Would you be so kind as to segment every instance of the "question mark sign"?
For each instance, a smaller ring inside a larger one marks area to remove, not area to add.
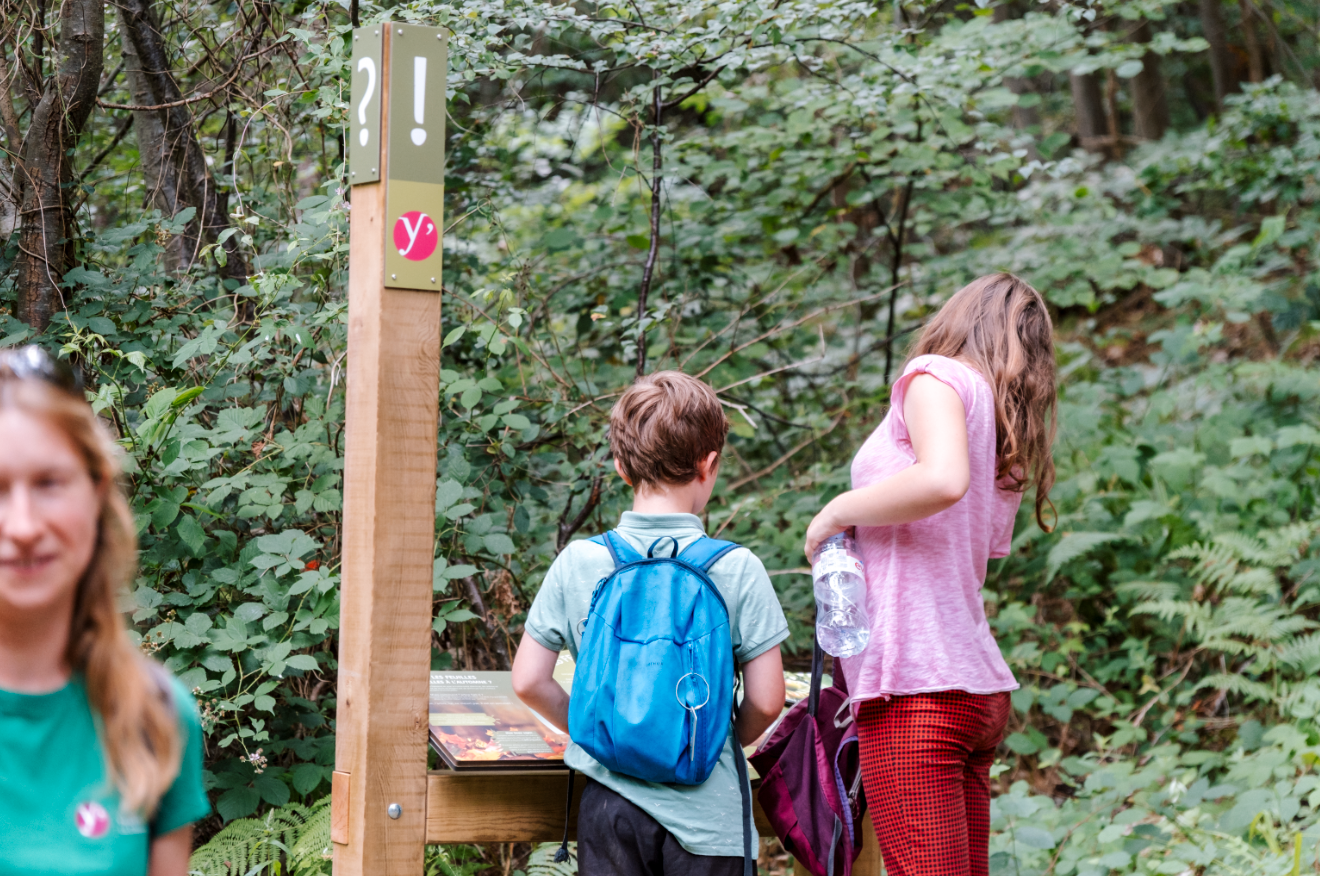
[[[368,83],[358,107],[358,115],[360,124],[364,126],[359,132],[359,144],[364,147],[368,144],[369,130],[365,127],[367,123],[366,108],[374,93],[376,84],[376,67],[374,61],[371,57],[364,57],[359,60],[357,67],[358,71],[366,71],[368,78]]]

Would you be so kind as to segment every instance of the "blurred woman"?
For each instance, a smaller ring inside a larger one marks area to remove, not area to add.
[[[118,449],[84,398],[71,370],[36,347],[0,350],[0,874],[85,874],[185,876],[191,851],[192,823],[211,812],[202,784],[202,733],[194,702],[187,690],[134,646],[117,605],[135,574],[135,525],[119,479]]]

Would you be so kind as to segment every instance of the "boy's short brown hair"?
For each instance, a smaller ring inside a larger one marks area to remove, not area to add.
[[[627,389],[610,412],[610,449],[632,483],[685,484],[697,479],[699,462],[711,452],[721,453],[730,425],[717,395],[709,385],[694,377],[670,369],[643,376]]]

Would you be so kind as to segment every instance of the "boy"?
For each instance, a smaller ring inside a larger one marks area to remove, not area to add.
[[[689,874],[693,876],[739,876],[743,871],[742,805],[731,739],[706,783],[692,786],[656,784],[609,771],[575,745],[570,745],[564,760],[586,778],[578,821],[579,872],[586,876]],[[616,471],[634,490],[633,511],[624,513],[616,531],[644,555],[656,538],[673,536],[682,550],[705,533],[700,519],[714,486],[729,424],[715,392],[703,382],[678,372],[666,371],[643,377],[625,392],[611,412],[609,437]],[[567,729],[569,697],[552,677],[558,651],[567,646],[576,656],[580,638],[578,621],[586,616],[595,585],[615,569],[608,548],[582,539],[571,543],[554,561],[529,612],[513,669],[513,688],[524,702],[558,727]],[[761,561],[741,547],[718,559],[709,574],[728,606],[735,656],[743,671],[744,693],[734,725],[739,745],[752,743],[781,713],[785,692],[779,644],[788,636],[786,620]]]

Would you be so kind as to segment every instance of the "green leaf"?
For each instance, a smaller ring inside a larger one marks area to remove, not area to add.
[[[300,763],[292,768],[291,775],[294,790],[303,795],[307,795],[314,791],[319,786],[325,775],[325,768],[311,763]]]
[[[475,510],[475,506],[468,503],[464,503],[448,509],[445,513],[445,517],[450,520],[456,520]]]
[[[443,342],[442,347],[447,347],[457,342],[464,334],[467,328],[463,326],[459,326],[448,333]]]
[[[1004,740],[1004,744],[1011,750],[1020,755],[1030,755],[1035,754],[1041,749],[1034,741],[1027,736],[1021,733],[1012,733]]]
[[[441,482],[437,485],[435,509],[438,513],[450,507],[462,497],[463,487],[458,481],[450,479]]]
[[[304,671],[316,671],[320,668],[315,656],[308,654],[297,654],[289,657],[285,660],[286,664],[292,668]]]
[[[172,408],[179,409],[183,407],[190,401],[198,397],[205,391],[205,387],[201,386],[197,386],[188,389],[178,394],[170,403]]]
[[[290,789],[286,784],[267,772],[255,777],[254,784],[263,801],[274,806],[282,806],[288,803],[290,798]]]
[[[487,549],[492,553],[498,555],[504,555],[513,554],[516,549],[514,542],[508,535],[501,533],[492,533],[484,537],[484,543]]]
[[[1126,79],[1130,79],[1141,73],[1143,69],[1143,64],[1141,60],[1128,60],[1117,67],[1115,72],[1118,77]]]
[[[266,612],[265,606],[259,603],[253,603],[249,602],[241,605],[234,611],[233,616],[235,619],[245,623],[254,621],[262,617]]]
[[[1027,826],[1015,826],[1012,832],[1013,838],[1018,842],[1036,849],[1051,849],[1055,847],[1055,842],[1051,834],[1047,831],[1037,827]]]
[[[217,801],[216,806],[218,812],[224,820],[228,822],[251,815],[255,811],[261,800],[261,796],[255,788],[245,787],[237,787],[225,792]]]
[[[453,580],[458,578],[469,577],[478,573],[479,569],[473,565],[462,564],[450,566],[444,571],[444,577],[448,580]]]
[[[191,515],[183,515],[179,520],[176,528],[180,540],[189,547],[194,556],[202,556],[207,539],[204,530],[196,518]]]

